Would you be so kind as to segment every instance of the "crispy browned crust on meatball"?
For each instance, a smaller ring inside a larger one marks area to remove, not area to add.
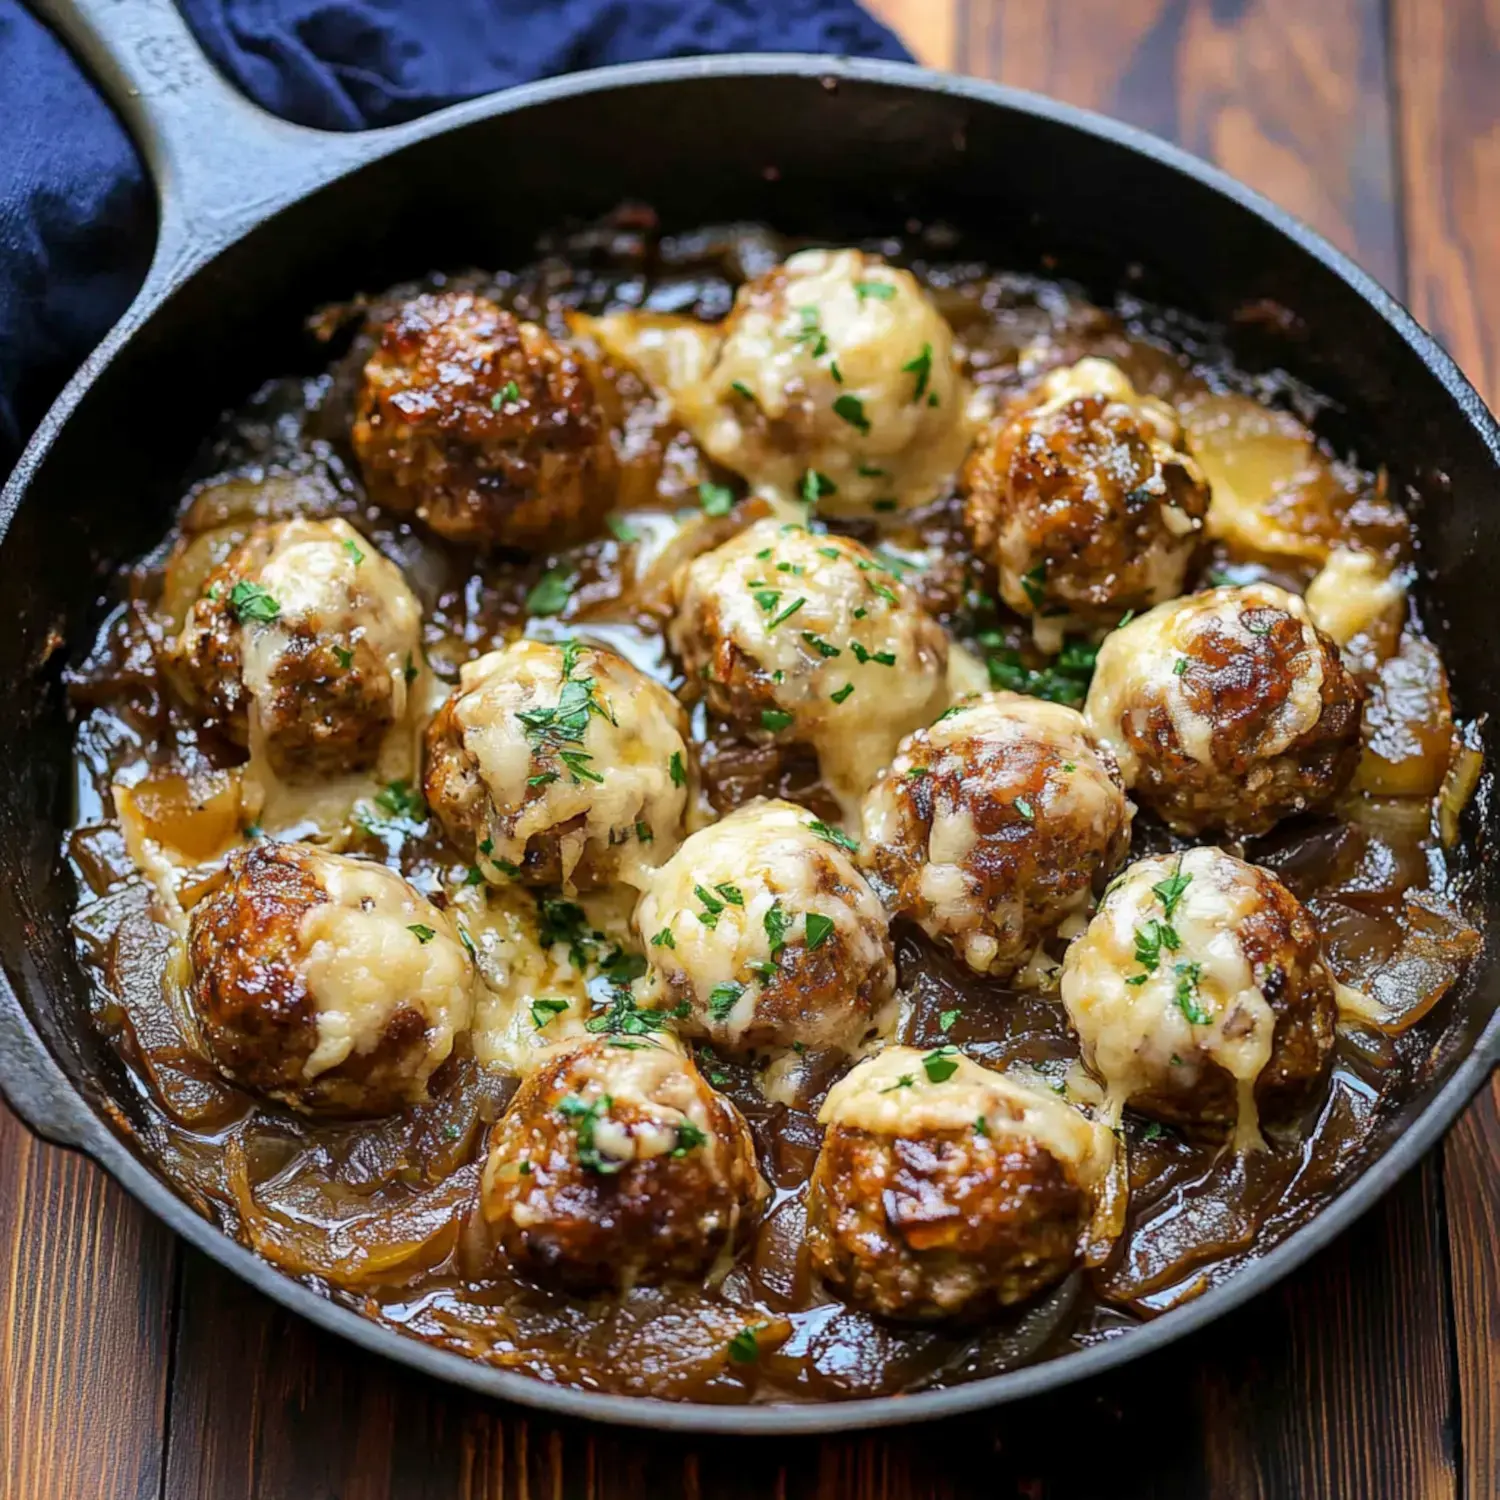
[[[463,692],[457,691],[446,700],[425,731],[424,795],[452,841],[473,859],[490,813],[490,798],[475,757],[465,746],[456,708]],[[517,879],[528,885],[559,885],[563,880],[562,844],[565,838],[583,829],[587,819],[582,815],[530,837]],[[592,890],[609,883],[615,873],[615,863],[590,846],[586,847],[568,879],[575,890]],[[543,787],[528,790],[527,803],[543,797]],[[511,821],[520,819],[522,807]]]
[[[976,838],[961,867],[975,885],[975,901],[987,908],[998,902],[1015,903],[1016,922],[1002,931],[986,921],[1000,947],[987,972],[1001,976],[1015,970],[1086,890],[1100,891],[1130,850],[1130,825],[1120,773],[1107,749],[1094,745],[1094,754],[1121,796],[1119,816],[1098,827],[1061,809],[1067,777],[1082,774],[1065,745],[1034,737],[1003,741],[977,734],[936,747],[925,729],[904,741],[900,760],[885,772],[870,797],[882,795],[899,811],[895,834],[866,846],[866,858],[889,910],[924,924],[937,915],[921,888],[934,819],[940,806],[968,811]]]
[[[1037,1141],[975,1134],[972,1129],[940,1131],[917,1138],[891,1137],[835,1124],[826,1133],[811,1183],[807,1240],[813,1268],[848,1301],[875,1315],[898,1320],[977,1319],[1024,1300],[1062,1279],[1070,1270],[1089,1207],[1087,1196],[1053,1155]]]
[[[305,780],[366,770],[373,766],[395,717],[396,685],[383,659],[363,634],[336,627],[336,622],[313,619],[286,624],[287,647],[278,657],[260,719],[266,754],[275,774],[289,780]],[[261,525],[208,576],[163,664],[175,688],[206,724],[239,746],[247,745],[249,695],[243,680],[243,630],[230,601],[235,583],[255,577],[265,553],[268,528]]]
[[[1332,1060],[1338,1014],[1334,980],[1322,956],[1320,937],[1314,920],[1296,897],[1270,872],[1257,869],[1263,896],[1237,933],[1275,1020],[1270,1057],[1255,1082],[1254,1096],[1260,1120],[1274,1125],[1292,1120],[1316,1099]],[[1236,1081],[1224,1068],[1209,1060],[1183,1090],[1152,1090],[1131,1096],[1132,1107],[1154,1118],[1184,1127],[1189,1133],[1218,1137],[1232,1130],[1238,1117]]]
[[[714,1092],[686,1057],[677,1060],[706,1110],[711,1125],[702,1142],[602,1171],[588,1164],[587,1125],[575,1110],[589,1081],[627,1053],[608,1041],[594,1041],[560,1055],[526,1079],[492,1135],[481,1208],[499,1254],[516,1272],[584,1291],[699,1277],[754,1226],[768,1189],[759,1173],[751,1132],[734,1105]],[[610,1097],[608,1120],[627,1131],[643,1116],[630,1102]]]
[[[298,966],[300,926],[309,909],[328,899],[306,851],[296,845],[263,843],[230,856],[222,883],[192,911],[190,927],[191,998],[204,1042],[220,1070],[232,1081],[308,1112],[344,1115],[388,1113],[408,1102],[410,1053],[423,1046],[428,1024],[416,1010],[400,1009],[391,1017],[379,1045],[365,1053],[353,1052],[344,1062],[310,1080],[302,1072],[318,1043],[316,1010]],[[429,1093],[441,1089],[441,1068],[429,1081]]]
[[[1165,460],[1154,450],[1142,416],[1129,405],[1100,393],[1076,397],[1052,412],[1013,411],[992,424],[976,446],[964,471],[965,516],[976,552],[986,560],[1000,559],[1002,592],[1008,604],[1026,614],[1056,611],[1100,623],[1114,623],[1125,611],[1145,609],[1179,592],[1208,510],[1209,488],[1183,461]],[[1193,523],[1191,531],[1174,531],[1163,516],[1172,507]]]
[[[376,502],[397,513],[414,512],[436,532],[452,540],[473,545],[531,549],[563,545],[587,535],[611,505],[617,469],[610,438],[590,374],[581,356],[476,293],[423,294],[404,304],[385,326],[365,370],[351,436],[368,491]]]
[[[1183,751],[1170,711],[1161,703],[1140,705],[1143,711],[1125,713],[1120,731],[1139,759],[1132,795],[1182,832],[1199,833],[1218,827],[1238,836],[1263,833],[1288,815],[1325,808],[1350,782],[1359,758],[1363,688],[1344,666],[1338,647],[1322,632],[1276,606],[1257,604],[1243,613],[1251,625],[1251,645],[1222,633],[1212,621],[1194,636],[1179,681],[1192,711],[1212,721],[1210,765]],[[1316,723],[1279,753],[1267,756],[1262,748],[1303,669],[1304,631],[1314,630],[1322,664],[1321,708]]]

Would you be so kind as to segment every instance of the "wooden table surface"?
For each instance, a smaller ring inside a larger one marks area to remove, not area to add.
[[[5,1500],[378,1500],[602,1497],[953,1500],[957,1497],[1315,1497],[1486,1500],[1500,1493],[1500,1251],[1500,1089],[1493,1080],[1444,1145],[1363,1221],[1280,1288],[1188,1341],[1116,1375],[1046,1398],[953,1423],[826,1440],[693,1441],[550,1421],[442,1387],[362,1354],[303,1324],[173,1239],[84,1158],[40,1144],[0,1108],[0,1495]],[[1500,403],[1500,0],[873,0],[923,61],[1039,90],[1134,121],[1215,160],[1313,224],[1395,290],[1445,342],[1493,406]]]

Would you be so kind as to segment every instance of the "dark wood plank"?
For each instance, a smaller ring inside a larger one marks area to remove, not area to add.
[[[1392,19],[1410,305],[1416,316],[1442,339],[1492,408],[1500,406],[1500,220],[1493,207],[1500,198],[1500,6],[1493,0],[1392,0]],[[1500,1084],[1492,1080],[1444,1145],[1444,1177],[1462,1409],[1462,1448],[1467,1495],[1478,1498],[1500,1493],[1500,1255],[1494,1229],[1500,1218]]]
[[[0,1493],[21,1500],[158,1500],[175,1265],[174,1239],[84,1157],[40,1143],[0,1104],[0,1249],[5,1273],[0,1285]]]
[[[1060,0],[1047,4],[970,0],[962,8],[957,61],[962,70],[1034,89],[1129,120],[1211,159],[1313,224],[1390,286],[1397,282],[1400,266],[1383,0]]]

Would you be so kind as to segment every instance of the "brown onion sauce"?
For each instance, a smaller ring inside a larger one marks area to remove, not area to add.
[[[1435,1018],[1392,1036],[1346,1030],[1326,1096],[1303,1128],[1244,1158],[1126,1114],[1132,1198],[1127,1232],[1110,1264],[981,1329],[898,1329],[846,1308],[811,1280],[800,1252],[804,1190],[819,1144],[815,1108],[841,1061],[808,1056],[806,1109],[766,1104],[753,1065],[699,1053],[700,1063],[749,1118],[774,1195],[766,1220],[719,1288],[644,1288],[592,1302],[503,1276],[475,1279],[464,1236],[487,1132],[515,1085],[461,1059],[442,1098],[392,1120],[321,1125],[263,1105],[223,1081],[188,1041],[165,983],[173,946],[125,852],[108,789],[121,766],[190,771],[239,763],[242,753],[205,735],[167,694],[154,665],[161,628],[150,616],[175,528],[154,554],[121,572],[121,587],[88,658],[76,672],[78,823],[68,847],[83,890],[76,931],[96,985],[96,1020],[127,1066],[126,1121],[162,1172],[198,1209],[282,1267],[381,1322],[466,1355],[585,1388],[724,1402],[869,1396],[974,1378],[1111,1337],[1221,1281],[1306,1221],[1380,1149],[1380,1121],[1433,1067]],[[370,339],[351,309],[331,309],[311,326],[344,349],[323,374],[272,380],[226,419],[197,466],[202,477],[292,476],[315,511],[346,515],[400,564],[425,608],[428,657],[444,679],[519,626],[528,590],[557,559],[474,558],[366,508],[345,445],[354,380]],[[1318,402],[1288,379],[1237,373],[1210,331],[1124,301],[1105,313],[1063,284],[935,258],[931,238],[871,246],[914,267],[972,352],[972,376],[1003,391],[1018,384],[1017,352],[1041,340],[1054,346],[1053,364],[1092,352],[1117,360],[1141,387],[1170,398],[1196,389],[1239,390],[1310,414]],[[1359,987],[1421,942],[1413,1005],[1443,994],[1475,936],[1457,916],[1447,859],[1420,818],[1290,823],[1243,852],[1278,871],[1321,919],[1339,977]],[[790,247],[764,230],[741,226],[657,239],[645,214],[628,214],[547,248],[537,265],[516,274],[459,278],[562,333],[560,309],[646,309],[722,317],[738,279],[775,263]],[[958,1045],[993,1066],[1022,1064],[1058,1082],[1077,1054],[1057,998],[999,988],[960,969],[912,928],[897,925],[899,982],[912,997],[902,1042]],[[884,532],[882,544],[924,554],[928,565],[908,577],[959,638],[1012,648],[1038,666],[1018,621],[995,612],[993,581],[971,571],[951,500]],[[611,398],[624,431],[626,507],[695,505],[697,481],[715,474],[629,372],[614,372]],[[561,560],[577,577],[557,633],[594,632],[676,687],[653,613],[623,592],[620,542],[606,535]],[[720,809],[771,790],[828,810],[808,761],[744,746],[701,718],[707,782]],[[429,891],[458,859],[435,828],[395,823],[356,837],[348,852],[388,859]],[[1399,547],[1403,523],[1372,475],[1359,474],[1357,527],[1363,542]],[[1309,574],[1219,552],[1216,577],[1305,585]],[[753,1365],[727,1358],[728,1341],[745,1325],[768,1322],[782,1342]],[[1137,816],[1133,857],[1180,844],[1146,816]]]

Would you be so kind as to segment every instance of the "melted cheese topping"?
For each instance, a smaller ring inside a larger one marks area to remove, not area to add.
[[[958,468],[987,407],[961,374],[950,328],[911,274],[854,249],[801,251],[784,262],[785,284],[771,295],[760,280],[742,287],[712,367],[703,368],[703,348],[680,330],[648,328],[636,338],[632,361],[654,382],[666,387],[682,423],[710,456],[756,485],[794,496],[811,469],[828,481],[818,502],[827,514],[860,515],[889,499],[906,508],[930,501]]]
[[[473,757],[490,799],[487,834],[493,846],[479,866],[492,881],[507,880],[500,862],[521,865],[530,839],[578,822],[559,837],[564,886],[587,850],[617,849],[618,878],[635,886],[680,842],[688,796],[684,717],[679,704],[667,690],[612,653],[590,648],[578,650],[567,681],[591,684],[590,699],[599,711],[588,711],[582,737],[552,741],[520,717],[557,708],[564,692],[567,653],[558,645],[522,639],[463,666],[455,714],[465,750]],[[553,777],[539,787],[535,778]]]
[[[1243,587],[1215,589],[1160,605],[1107,636],[1100,648],[1084,711],[1089,729],[1114,755],[1128,789],[1135,784],[1140,762],[1125,730],[1129,726],[1146,739],[1150,714],[1162,707],[1168,714],[1181,752],[1208,767],[1213,764],[1214,720],[1191,703],[1178,667],[1182,660],[1193,656],[1198,638],[1209,630],[1251,651],[1257,643],[1244,618],[1246,612],[1263,606],[1280,610],[1303,622],[1303,645],[1290,692],[1262,734],[1257,753],[1274,757],[1315,726],[1322,712],[1323,655],[1304,600],[1273,585],[1258,583]]]
[[[380,1046],[392,1017],[402,1010],[416,1011],[426,1022],[426,1038],[411,1079],[414,1097],[422,1096],[427,1078],[451,1053],[457,1034],[469,1028],[474,969],[448,917],[397,874],[382,865],[323,854],[316,869],[328,899],[309,908],[298,929],[299,968],[316,1010],[317,1044],[303,1070],[309,1080],[342,1063],[354,1053],[367,1054]]]
[[[1023,893],[997,890],[986,900],[984,879],[966,866],[978,842],[968,799],[988,799],[998,794],[977,764],[986,748],[1028,742],[1052,747],[1072,770],[1048,777],[1044,797],[1036,801],[1034,815],[1039,831],[1049,823],[1088,833],[1100,852],[1111,846],[1134,812],[1095,749],[1081,713],[1062,705],[1010,692],[992,692],[965,703],[904,744],[888,776],[877,783],[863,805],[864,840],[871,846],[889,845],[905,837],[908,824],[898,792],[919,748],[926,764],[947,752],[977,763],[972,776],[966,774],[956,803],[942,783],[937,791],[919,892],[930,908],[919,920],[930,936],[952,938],[965,961],[978,972],[986,973],[1000,952],[995,932],[1017,932],[1026,921]],[[1074,907],[1084,910],[1091,899],[1086,886],[1073,899]]]
[[[763,521],[684,567],[676,584],[680,610],[668,630],[675,649],[682,655],[702,654],[701,642],[728,640],[769,678],[776,706],[793,717],[787,734],[815,748],[825,782],[849,811],[890,760],[902,735],[934,719],[947,700],[948,641],[945,632],[925,613],[910,590],[855,541]]]
[[[1088,1189],[1103,1181],[1113,1158],[1113,1139],[1108,1129],[1094,1122],[1053,1093],[988,1069],[951,1047],[927,1051],[905,1046],[890,1046],[855,1067],[831,1089],[818,1115],[819,1123],[909,1140],[946,1131],[977,1132],[977,1122],[984,1121],[983,1133],[995,1140],[1025,1139],[1039,1142]],[[928,1077],[929,1063],[939,1071],[941,1082]]]
[[[249,697],[249,762],[245,771],[247,810],[269,832],[333,836],[344,828],[354,803],[390,781],[412,778],[420,764],[420,732],[436,685],[422,658],[420,607],[398,568],[343,520],[313,521],[296,519],[278,525],[270,535],[270,550],[253,580],[274,598],[281,609],[274,621],[247,620],[242,627],[244,683]],[[275,675],[300,625],[369,644],[391,676],[393,720],[372,771],[297,785],[281,779],[270,765],[262,723],[263,707],[275,692]]]
[[[785,941],[803,944],[809,914],[827,918],[834,926],[823,942],[839,944],[851,993],[874,971],[892,968],[884,942],[888,919],[879,900],[842,848],[811,830],[812,816],[804,809],[782,801],[757,800],[690,837],[642,895],[633,923],[652,965],[652,981],[660,993],[671,979],[685,982],[699,1005],[713,1017],[715,1037],[734,1047],[755,1022],[762,983],[754,965],[775,966],[766,915],[778,905],[786,918]],[[805,1042],[853,1046],[868,1024],[867,1017],[845,1013],[830,1017],[808,1016],[799,1034]],[[735,991],[728,1008],[714,1005],[714,990],[727,984]],[[723,908],[714,914],[701,897],[704,890]],[[719,889],[726,884],[741,897],[736,903]]]
[[[1216,1063],[1238,1083],[1239,1113],[1233,1142],[1239,1151],[1261,1145],[1253,1086],[1271,1056],[1275,1016],[1241,943],[1240,928],[1261,902],[1261,872],[1216,848],[1201,847],[1181,855],[1141,859],[1113,884],[1084,935],[1067,949],[1060,994],[1090,1067],[1106,1084],[1108,1119],[1113,1123],[1133,1096],[1153,1090],[1190,1087],[1204,1066]],[[1179,943],[1175,950],[1161,943],[1157,962],[1150,968],[1137,957],[1140,939],[1160,932],[1149,924],[1168,922]],[[1156,887],[1180,874],[1190,878],[1172,906],[1171,914]]]
[[[1403,581],[1383,558],[1367,552],[1337,548],[1309,585],[1304,599],[1311,620],[1343,649],[1349,647],[1361,636],[1385,646],[1380,657],[1391,655],[1406,617],[1406,589]]]

